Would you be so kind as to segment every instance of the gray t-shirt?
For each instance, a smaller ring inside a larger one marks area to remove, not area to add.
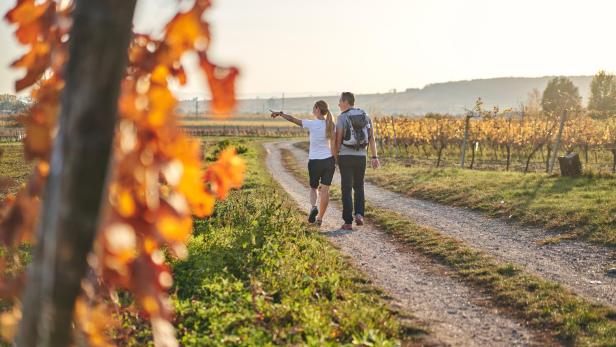
[[[364,148],[360,148],[358,151],[352,148],[347,147],[341,144],[339,151],[339,155],[348,155],[367,156],[367,151],[368,145]],[[336,128],[344,132],[347,128],[346,122],[348,121],[348,116],[343,113],[337,117]],[[367,116],[369,133],[373,134],[372,133],[372,122],[369,116]]]

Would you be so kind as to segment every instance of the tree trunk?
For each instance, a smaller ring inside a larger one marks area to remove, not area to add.
[[[613,159],[612,173],[616,173],[616,149],[612,149]]]
[[[445,146],[441,143],[438,149],[437,156],[438,154],[437,162],[436,168],[440,167],[441,160],[442,154],[442,152]]]
[[[87,268],[86,256],[91,250],[98,224],[114,133],[120,84],[126,66],[128,45],[131,38],[133,14],[136,0],[77,0],[70,42],[70,57],[65,71],[66,85],[63,92],[59,128],[52,150],[51,167],[38,229],[38,241],[28,276],[28,281],[24,298],[23,316],[16,341],[16,346],[69,346],[73,335],[72,323],[75,300],[81,289],[80,284]]]
[[[506,171],[509,171],[510,167],[511,155],[511,147],[508,143],[506,146]]]
[[[528,171],[530,162],[532,158],[537,151],[538,150],[542,147],[542,145],[538,145],[533,148],[531,152],[527,158],[525,168],[524,173],[527,173]]]
[[[550,160],[552,151],[552,146],[553,145],[549,144],[547,146],[547,154],[544,158],[545,164],[545,172],[548,173],[549,173]]]

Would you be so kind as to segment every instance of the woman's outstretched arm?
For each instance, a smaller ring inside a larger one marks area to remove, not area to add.
[[[282,112],[272,112],[271,117],[274,118],[278,117],[279,116],[287,120],[288,121],[293,123],[301,127],[302,125],[302,120],[299,119],[287,114],[285,114]]]

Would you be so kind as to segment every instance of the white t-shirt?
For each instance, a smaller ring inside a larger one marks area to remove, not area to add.
[[[309,152],[309,159],[326,159],[332,157],[332,152],[330,146],[330,141],[326,135],[326,120],[321,120],[317,119],[313,120],[307,120],[303,119],[302,122],[302,127],[309,130],[309,134],[310,143]]]

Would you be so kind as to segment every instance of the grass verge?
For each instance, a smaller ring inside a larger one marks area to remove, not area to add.
[[[389,310],[378,291],[357,271],[349,267],[342,256],[320,236],[303,223],[304,217],[267,172],[261,159],[265,156],[259,144],[254,142],[243,142],[249,151],[242,156],[247,160],[249,169],[246,182],[242,190],[233,192],[228,199],[218,204],[213,218],[196,221],[187,260],[172,262],[175,279],[173,302],[177,313],[176,322],[181,346],[228,345],[242,346],[293,345],[334,346],[341,345],[390,346],[413,343],[423,338],[425,332],[414,326],[401,324],[399,315]],[[145,329],[126,338],[125,345],[151,345],[151,333]],[[133,317],[126,317],[125,326],[138,326]]]
[[[32,164],[25,161],[22,142],[16,143],[4,143],[0,144],[0,185],[2,188],[0,192],[0,200],[5,199],[7,193],[16,193],[18,190],[20,185],[25,182],[32,170]]]
[[[572,293],[558,284],[528,273],[516,264],[502,262],[451,237],[443,235],[432,229],[418,225],[409,219],[392,211],[375,207],[368,204],[367,217],[381,229],[396,236],[418,252],[447,266],[468,283],[491,296],[493,304],[511,311],[517,317],[528,322],[531,326],[555,336],[564,344],[584,346],[616,346],[616,311],[603,305],[593,303]],[[306,181],[306,171],[299,167],[292,153],[284,149],[282,154],[284,165],[302,181]],[[334,187],[331,194],[335,198],[340,198],[340,190]]]

